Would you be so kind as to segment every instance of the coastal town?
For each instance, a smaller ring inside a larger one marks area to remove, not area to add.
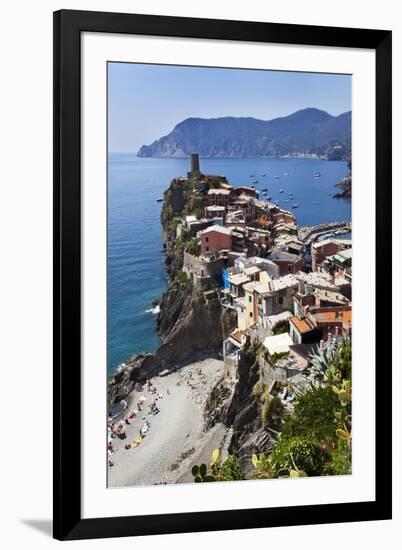
[[[220,453],[210,464],[206,480],[242,479],[263,476],[327,475],[351,473],[351,405],[352,255],[351,222],[338,220],[312,227],[299,227],[295,213],[270,201],[267,188],[260,194],[253,185],[232,186],[225,176],[202,174],[198,154],[191,154],[188,175],[175,178],[165,194],[161,217],[166,239],[166,265],[170,280],[168,291],[162,300],[158,324],[164,343],[154,356],[136,357],[121,366],[112,385],[120,387],[113,400],[122,395],[123,411],[109,414],[108,431],[109,469],[116,480],[113,485],[193,481],[203,481],[197,462],[203,463],[203,471],[212,451]],[[298,398],[320,393],[326,396],[334,418],[334,425],[322,440],[291,438],[280,437],[283,427],[297,411]],[[129,453],[142,445],[157,424],[161,446],[154,449],[157,472],[150,476],[151,446],[140,475],[135,476]],[[292,459],[269,459],[282,451],[278,442],[300,446],[287,453]],[[306,447],[323,462],[313,467],[300,449]],[[189,330],[196,322],[196,311],[202,311],[205,327]],[[237,462],[230,476],[221,474],[230,459]],[[169,428],[164,427],[159,412],[168,407]],[[173,448],[168,469],[165,453]],[[115,457],[123,451],[127,452],[118,464]],[[188,351],[179,356],[177,346]],[[202,331],[213,333],[207,340]],[[198,426],[191,432],[191,420]],[[194,404],[190,417],[189,400]],[[195,352],[202,354],[194,360]]]
[[[184,253],[183,269],[195,286],[203,290],[206,300],[219,299],[223,307],[234,311],[237,319],[236,327],[223,344],[223,355],[229,369],[236,365],[247,338],[264,346],[270,355],[277,353],[288,353],[287,362],[282,360],[282,369],[287,372],[302,374],[309,365],[308,356],[312,346],[317,345],[322,348],[337,339],[351,336],[352,324],[352,240],[342,238],[342,233],[351,233],[351,224],[347,222],[335,222],[311,228],[299,228],[295,214],[267,201],[260,200],[254,187],[234,187],[228,184],[224,177],[201,175],[198,156],[193,154],[191,168],[188,177],[177,180],[180,186],[193,178],[197,181],[195,192],[203,197],[205,216],[186,215],[177,226],[177,238],[187,231],[193,237]]]

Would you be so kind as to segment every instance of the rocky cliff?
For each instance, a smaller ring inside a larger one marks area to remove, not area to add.
[[[204,296],[203,292],[196,288],[181,270],[183,260],[184,242],[176,237],[176,217],[182,214],[184,209],[188,208],[191,193],[173,182],[165,193],[161,219],[165,239],[166,265],[169,281],[167,289],[160,301],[160,311],[157,321],[157,328],[163,343],[155,353],[135,356],[126,361],[126,367],[115,375],[109,386],[108,398],[111,403],[118,402],[130,392],[136,380],[150,377],[166,369],[175,369],[195,356],[216,354],[222,350],[222,342],[233,329],[235,321],[233,315],[223,310],[217,293],[208,296],[208,301]]]

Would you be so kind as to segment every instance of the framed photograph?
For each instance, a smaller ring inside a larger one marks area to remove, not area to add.
[[[391,31],[61,10],[54,14],[54,536],[61,540],[391,519],[391,500],[391,282]]]

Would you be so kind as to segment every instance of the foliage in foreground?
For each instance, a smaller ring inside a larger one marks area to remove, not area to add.
[[[252,456],[253,472],[252,479],[266,479],[282,477],[300,477],[326,475],[346,475],[351,474],[352,431],[351,343],[349,339],[345,339],[331,347],[324,354],[319,350],[313,358],[313,371],[316,382],[311,389],[299,395],[292,413],[285,417],[283,428],[277,443],[270,455],[261,454]],[[240,467],[236,457],[231,454],[222,464],[219,450],[215,450],[208,465],[194,466],[192,472],[196,481],[224,481],[246,479],[245,474]],[[263,421],[268,422],[273,415],[280,414],[279,405],[274,403],[275,398],[269,395],[266,385],[257,382],[253,390],[253,395],[259,396],[262,402],[262,413]]]
[[[206,464],[194,465],[192,469],[192,473],[194,477],[195,482],[233,481],[245,479],[245,474],[239,465],[236,457],[230,454],[225,461],[221,462],[221,455],[219,449],[215,449],[212,454],[208,467]]]

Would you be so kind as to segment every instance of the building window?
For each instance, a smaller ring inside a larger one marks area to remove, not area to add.
[[[284,297],[280,296],[279,295],[278,300],[279,305],[282,305],[283,303],[283,298]]]
[[[209,247],[207,245],[206,247],[206,251],[208,252],[209,251]]]
[[[288,272],[292,272],[292,266],[290,263],[288,266]]]
[[[252,296],[249,296],[248,301],[249,299],[249,303],[252,303]]]
[[[253,314],[251,311],[249,314],[250,318],[254,317],[253,316]]]
[[[205,240],[205,242],[209,242],[209,239],[206,235]]]

